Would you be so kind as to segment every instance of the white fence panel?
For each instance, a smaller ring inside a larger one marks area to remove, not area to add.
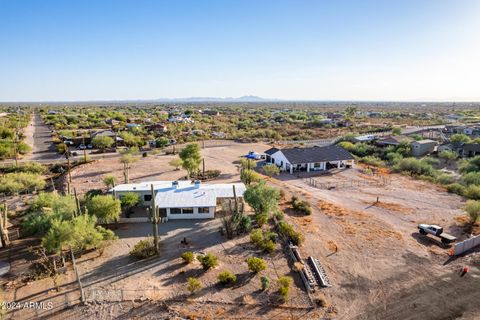
[[[458,243],[454,246],[452,254],[455,255],[459,255],[475,247],[480,245],[480,235],[477,235],[477,236],[470,238]]]

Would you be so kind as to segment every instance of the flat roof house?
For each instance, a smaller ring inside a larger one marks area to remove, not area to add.
[[[437,146],[437,142],[433,140],[428,139],[424,139],[424,140],[415,141],[411,142],[412,149],[411,151],[413,156],[422,156],[427,154],[433,152],[436,146]]]
[[[295,171],[324,171],[331,168],[354,167],[354,158],[348,151],[341,147],[336,145],[332,145],[330,146],[321,147],[317,146],[308,148],[294,148],[282,149],[272,148],[266,151],[265,152],[267,163],[277,164],[283,171],[289,171],[291,174]]]
[[[160,217],[165,217],[169,219],[199,219],[214,218],[217,206],[222,204],[223,201],[235,198],[233,189],[235,186],[235,194],[237,198],[242,198],[246,188],[243,183],[208,184],[204,184],[199,181],[193,183],[190,181],[149,181],[147,182],[128,184],[121,184],[109,190],[110,193],[115,192],[115,197],[120,198],[127,192],[135,192],[139,194],[141,198],[142,204],[146,206],[151,205],[152,196],[151,191],[151,184],[153,186],[155,197],[155,206],[160,213]]]

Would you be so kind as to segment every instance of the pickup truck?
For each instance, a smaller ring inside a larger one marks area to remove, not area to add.
[[[442,243],[447,244],[451,243],[455,241],[456,241],[456,237],[453,236],[447,233],[443,232],[443,228],[439,226],[436,225],[420,224],[419,223],[418,227],[420,234],[425,235],[430,234],[439,238],[440,238]]]

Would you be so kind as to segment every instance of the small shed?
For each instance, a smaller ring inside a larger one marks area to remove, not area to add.
[[[417,157],[425,155],[434,151],[435,147],[437,146],[437,142],[433,140],[428,139],[424,139],[424,140],[415,141],[411,142],[412,150],[412,155],[417,156]]]

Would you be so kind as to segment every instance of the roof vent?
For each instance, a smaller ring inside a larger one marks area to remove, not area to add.
[[[195,188],[199,188],[201,184],[201,181],[199,180],[195,180],[194,183]]]
[[[179,182],[177,181],[173,181],[172,184],[172,188],[177,189],[179,185]]]

